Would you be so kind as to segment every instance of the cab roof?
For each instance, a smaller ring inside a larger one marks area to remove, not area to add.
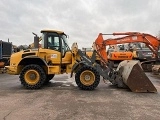
[[[43,32],[55,32],[59,34],[64,34],[64,32],[63,31],[53,30],[41,30],[41,34]]]

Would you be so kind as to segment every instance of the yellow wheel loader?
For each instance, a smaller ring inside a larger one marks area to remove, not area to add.
[[[78,87],[83,90],[91,90],[95,89],[98,85],[100,81],[100,76],[102,76],[105,80],[109,80],[113,85],[117,85],[118,87],[128,87],[134,92],[157,92],[156,88],[154,87],[152,83],[147,84],[148,85],[146,88],[146,84],[142,84],[140,87],[138,81],[134,82],[135,79],[141,79],[141,76],[135,77],[130,80],[127,79],[131,78],[129,75],[134,73],[133,69],[135,69],[134,65],[138,65],[137,64],[137,60],[133,66],[133,63],[131,69],[130,67],[126,77],[125,72],[126,71],[122,71],[122,66],[125,70],[126,68],[122,65],[115,71],[107,62],[106,66],[102,66],[96,63],[96,59],[97,51],[94,50],[91,59],[79,49],[78,50],[78,46],[75,42],[70,49],[67,43],[67,36],[64,32],[60,31],[52,30],[42,30],[41,43],[41,48],[38,48],[39,37],[37,36],[34,37],[35,47],[34,49],[30,49],[18,52],[11,55],[10,61],[10,65],[6,66],[8,74],[18,75],[23,86],[28,89],[38,89],[44,86],[43,85],[54,77],[54,75],[66,73],[71,73],[71,78],[75,72],[75,81]],[[132,83],[133,85],[127,86],[127,81]],[[134,85],[134,89],[130,87]],[[123,64],[125,65],[128,63]]]

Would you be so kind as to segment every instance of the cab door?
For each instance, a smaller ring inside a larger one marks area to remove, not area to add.
[[[55,33],[47,33],[48,35],[47,34],[45,40],[46,38],[46,42],[45,46],[46,44],[45,48],[48,48],[46,49],[49,56],[50,58],[51,56],[51,61],[52,65],[61,65],[62,58],[61,51],[61,43],[60,39],[59,34]]]
[[[72,60],[72,54],[70,49],[68,45],[64,39],[63,38],[62,36],[61,38],[61,50],[62,60],[62,64],[71,64]]]

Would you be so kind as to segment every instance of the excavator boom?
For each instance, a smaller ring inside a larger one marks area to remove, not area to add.
[[[135,43],[139,42],[141,43],[145,43],[148,48],[154,53],[156,57],[158,57],[159,41],[157,38],[149,34],[136,32],[124,32],[126,33],[122,33],[104,34],[100,33],[95,41],[94,46],[96,47],[94,47],[97,52],[101,57],[101,63],[106,63],[104,64],[101,65],[103,66],[107,65],[108,62],[109,63],[107,56],[106,50],[106,46],[111,45],[127,43]],[[122,79],[123,83],[128,87],[134,92],[156,92],[157,90],[143,71],[143,70],[139,62],[140,61],[127,60],[126,61],[122,61],[119,65],[116,71],[111,73],[117,73],[116,77],[109,81],[113,84],[118,84],[116,85],[120,86],[122,85],[118,85],[120,79]],[[123,35],[123,36],[118,38],[108,39],[104,40],[103,37],[103,35]],[[138,74],[137,72],[138,70]],[[112,76],[111,74],[110,76]],[[137,77],[134,77],[135,76]]]

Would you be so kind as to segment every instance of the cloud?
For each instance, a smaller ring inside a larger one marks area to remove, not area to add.
[[[129,0],[107,0],[103,1],[91,0],[67,0],[69,1],[64,0],[58,1],[60,0],[36,0],[30,1],[26,0],[20,1],[22,0],[13,1],[15,0],[0,0],[0,17],[1,15],[0,24],[1,24],[0,31],[0,39],[4,40],[10,39],[15,45],[26,44],[31,44],[33,41],[33,35],[30,33],[34,32],[40,35],[40,30],[45,29],[54,29],[61,30],[65,32],[70,36],[69,42],[70,46],[73,42],[77,42],[80,48],[82,47],[91,47],[94,40],[95,40],[99,33],[125,32],[131,31],[146,32],[154,35],[158,34],[159,30],[160,23],[159,8],[160,1],[156,0],[152,1],[153,0],[140,0],[142,1],[136,0],[133,1]]]

